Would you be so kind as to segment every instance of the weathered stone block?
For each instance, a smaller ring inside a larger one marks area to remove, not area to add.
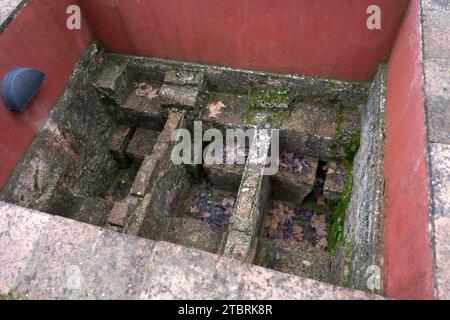
[[[197,100],[199,95],[199,91],[198,88],[193,87],[164,84],[159,91],[159,95],[161,99],[161,105],[166,106],[179,108],[190,109],[195,109]]]
[[[213,253],[217,253],[222,239],[223,233],[221,228],[212,224],[192,218],[173,218],[166,236],[164,236],[164,240],[169,242]]]
[[[252,248],[251,244],[257,235],[261,225],[262,214],[267,210],[267,206],[269,193],[269,183],[268,176],[264,175],[264,167],[262,159],[260,159],[261,155],[267,155],[270,144],[270,140],[268,135],[263,135],[260,137],[254,138],[250,148],[247,162],[238,194],[235,209],[233,215],[230,220],[228,237],[226,241],[224,253],[225,256],[238,259],[242,261],[247,261],[252,255]]]
[[[125,62],[116,60],[109,60],[102,69],[94,83],[94,87],[100,92],[101,98],[106,97],[115,102],[116,105],[121,105],[125,100],[127,91],[129,90],[129,84],[130,80],[127,71],[127,65]]]
[[[166,72],[164,78],[164,82],[166,83],[178,85],[188,85],[195,86],[201,88],[204,86],[205,78],[203,72],[199,71],[193,71],[185,70],[179,69],[181,70],[170,70]]]
[[[139,161],[143,161],[146,156],[150,155],[154,147],[159,134],[158,132],[150,129],[141,128],[137,128],[131,140],[126,149],[126,153],[131,157]]]
[[[130,194],[142,197],[148,192],[152,185],[158,172],[160,164],[168,157],[169,153],[169,144],[165,143],[156,143],[151,154],[151,155],[145,157],[136,177],[133,185],[131,189]]]
[[[212,184],[221,188],[224,190],[232,192],[238,192],[242,177],[244,171],[245,165],[233,164],[208,164],[204,163],[203,167],[209,180]]]
[[[247,96],[243,96],[228,94],[210,93],[204,110],[202,110],[202,121],[207,124],[208,127],[217,127],[224,131],[228,128],[233,129],[237,128],[244,129],[246,128],[246,110],[249,104]],[[216,104],[219,102],[223,103],[224,107],[220,109],[220,113],[211,113],[210,109],[212,104]]]
[[[159,135],[157,139],[158,142],[165,143],[171,143],[172,141],[172,135],[175,130],[183,126],[183,123],[184,117],[183,113],[175,112],[170,112],[168,118],[166,122],[163,130]]]
[[[361,138],[359,150],[354,160],[352,175],[354,182],[350,201],[346,210],[345,223],[342,223],[336,234],[331,234],[335,239],[344,238],[345,246],[338,249],[335,261],[333,263],[333,274],[340,274],[344,276],[339,283],[345,283],[351,287],[363,290],[367,290],[367,282],[366,271],[369,266],[374,265],[382,266],[382,241],[383,201],[384,180],[383,169],[385,134],[386,76],[386,65],[380,65],[371,87],[368,101],[361,111]],[[345,268],[341,268],[340,256],[345,258]]]
[[[161,240],[167,232],[171,219],[175,216],[179,203],[179,199],[185,199],[189,193],[191,185],[187,174],[184,167],[179,165],[175,165],[169,161],[160,169],[154,183],[153,187],[146,197],[150,198],[149,208],[140,225],[139,230],[139,236],[156,240]]]
[[[248,260],[251,256],[251,251],[255,241],[253,236],[244,232],[234,230],[230,230],[227,235],[227,240],[225,246],[223,255],[227,257],[233,258],[245,262],[252,262]]]
[[[255,233],[258,224],[261,217],[260,203],[261,201],[261,194],[265,192],[268,184],[267,176],[262,176],[262,171],[260,167],[254,166],[247,166],[241,184],[239,191],[235,209],[233,216],[230,219],[230,229],[251,234]]]
[[[258,251],[255,260],[255,264],[283,272],[324,282],[330,282],[331,266],[331,257],[327,252],[312,247],[308,248],[294,241],[284,240],[271,240],[261,239],[258,246]]]
[[[323,158],[337,158],[346,156],[346,148],[351,142],[352,135],[356,134],[359,129],[359,112],[353,108],[340,108],[332,106],[310,105],[311,104],[298,103],[292,107],[291,113],[289,117],[283,124],[280,131],[280,145],[281,149],[299,153],[308,156]]]
[[[125,151],[127,147],[129,137],[131,130],[129,127],[124,126],[120,126],[117,130],[113,135],[111,142],[110,149],[113,154],[118,155],[122,155]]]
[[[147,128],[158,131],[161,131],[164,126],[168,113],[161,105],[159,97],[156,97],[150,100],[146,97],[137,96],[134,91],[128,97],[125,103],[120,107],[114,108],[115,115],[122,121],[135,126]]]
[[[341,199],[344,191],[346,180],[350,179],[346,170],[343,165],[337,164],[333,172],[327,172],[323,189],[323,194],[327,199],[332,201],[336,201]]]
[[[109,215],[107,220],[109,224],[116,226],[123,227],[125,226],[125,220],[128,210],[128,205],[125,201],[121,201],[116,203],[115,203],[113,208]]]
[[[431,180],[431,184],[433,189],[433,198],[434,216],[450,216],[450,196],[449,198],[450,190],[450,146],[445,144],[438,144],[432,143],[430,146]]]
[[[277,200],[289,202],[295,204],[301,203],[306,196],[312,191],[315,183],[318,164],[318,160],[314,158],[307,158],[308,163],[310,164],[310,168],[305,169],[299,174],[280,168],[277,174],[271,177],[271,196],[273,200]]]
[[[70,142],[63,137],[57,127],[45,127],[34,140],[23,160],[17,167],[0,194],[0,199],[8,202],[54,214],[64,215],[67,208],[70,208],[73,201],[73,195],[68,186],[69,182],[67,178],[69,169],[68,164],[80,161],[79,155],[76,155],[70,146]]]

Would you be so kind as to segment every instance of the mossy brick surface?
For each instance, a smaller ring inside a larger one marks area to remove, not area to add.
[[[342,204],[347,208],[339,208],[345,210],[345,216],[337,219],[342,223],[330,228],[339,230],[338,238],[342,245],[342,254],[337,253],[337,258],[344,258],[344,271],[348,270],[346,278],[340,280],[347,286],[357,289],[366,290],[367,286],[366,270],[373,265],[382,266],[383,246],[382,226],[383,216],[383,194],[384,184],[383,167],[385,136],[386,76],[387,69],[385,65],[380,65],[371,87],[367,103],[361,110],[361,137],[358,151],[354,159],[352,171],[346,179],[353,178],[353,187],[350,196],[345,198]],[[343,265],[338,260],[336,266]]]
[[[161,99],[161,105],[165,106],[186,109],[195,109],[199,94],[199,90],[195,87],[174,85],[168,84],[164,84],[159,91],[159,95]]]
[[[171,143],[172,141],[172,135],[174,134],[175,130],[184,127],[185,123],[184,122],[184,114],[180,112],[173,112],[173,111],[169,113],[167,120],[162,131],[157,138],[157,142],[166,143]]]
[[[160,98],[156,97],[152,99],[148,99],[146,96],[142,97],[137,95],[133,90],[129,95],[124,103],[120,106],[113,108],[112,111],[115,117],[117,117],[120,121],[129,125],[152,129],[157,131],[161,131],[164,125],[168,115],[168,111],[161,106]]]
[[[125,62],[115,59],[109,59],[104,63],[102,68],[99,72],[96,79],[93,84],[95,88],[99,91],[101,98],[106,98],[113,101],[117,105],[122,104],[125,100],[127,91],[129,90],[132,80],[127,72],[127,65]]]
[[[248,107],[248,100],[247,96],[242,96],[231,94],[209,93],[206,105],[202,111],[202,116],[201,120],[209,127],[219,128],[224,131],[227,129],[234,129],[239,128],[244,129],[248,127],[245,122],[246,116],[246,110]],[[220,101],[225,105],[215,117],[210,117],[209,106]]]
[[[159,170],[158,174],[155,178],[155,182],[152,188],[146,196],[149,200],[148,209],[140,223],[138,235],[147,238],[158,240],[162,240],[169,227],[171,218],[175,217],[181,199],[185,199],[189,193],[191,185],[189,177],[184,166],[176,165],[169,161],[166,165]]]
[[[352,108],[342,108],[334,106],[324,106],[301,103],[297,103],[291,107],[290,115],[282,125],[280,131],[280,147],[291,152],[297,152],[304,155],[321,158],[338,158],[346,156],[346,147],[350,142],[352,135],[358,131],[359,121],[359,114],[357,110]]]
[[[267,184],[268,176],[262,176],[262,168],[258,166],[247,166],[240,187],[237,200],[236,201],[236,207],[233,215],[230,219],[230,229],[243,232],[250,234],[254,233],[261,216],[260,208],[259,207],[261,199],[261,195],[264,191],[264,188]]]

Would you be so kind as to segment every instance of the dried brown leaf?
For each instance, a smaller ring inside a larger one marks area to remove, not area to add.
[[[195,214],[199,213],[199,209],[198,206],[192,206],[190,209],[190,213]]]
[[[209,105],[209,118],[217,118],[217,115],[221,113],[221,109],[225,107],[225,106],[222,101],[217,101],[219,102],[211,103]]]

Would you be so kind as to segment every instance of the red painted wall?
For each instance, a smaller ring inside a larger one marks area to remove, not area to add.
[[[432,258],[432,252],[429,228],[428,168],[426,154],[426,139],[424,106],[421,32],[418,0],[413,0],[391,56],[388,73],[388,83],[385,167],[385,233],[384,237],[385,285],[386,292],[391,298],[406,299],[433,299]]]
[[[81,31],[69,31],[66,27],[67,16],[66,11],[68,5],[75,4],[77,0],[29,0],[29,2],[8,27],[5,32],[0,34],[0,82],[9,69],[16,66],[23,66],[36,68],[41,70],[47,75],[47,79],[38,94],[23,113],[15,113],[6,109],[0,98],[0,187],[1,189],[27,149],[35,134],[46,120],[49,112],[64,88],[70,76],[77,61],[92,40],[92,34],[88,26],[83,22]]]
[[[354,80],[368,80],[373,75],[379,61],[388,56],[409,1],[401,0],[211,0],[79,0],[94,32],[111,51],[139,55],[233,66],[243,68],[296,73],[308,75]],[[367,7],[374,4],[380,6],[382,11],[382,30],[370,30],[366,27]]]

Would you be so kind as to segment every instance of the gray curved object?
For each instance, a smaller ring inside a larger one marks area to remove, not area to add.
[[[20,68],[15,68],[9,71],[4,78],[2,84],[2,98],[7,108],[14,111],[22,112],[36,94],[41,86],[45,78],[45,74],[37,69],[18,67]]]

